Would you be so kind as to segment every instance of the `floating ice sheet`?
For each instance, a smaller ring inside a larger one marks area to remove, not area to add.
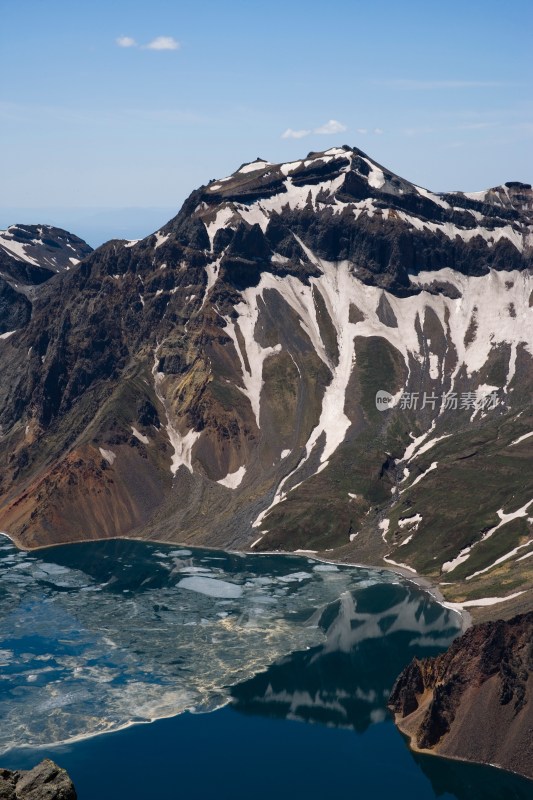
[[[398,576],[386,572],[341,566],[334,568],[296,556],[244,555],[123,541],[100,542],[58,547],[35,553],[19,553],[7,539],[0,541],[0,753],[15,747],[53,745],[180,713],[186,710],[207,711],[229,702],[230,688],[256,675],[282,656],[324,643],[323,615],[341,597],[352,598],[343,602],[345,625],[340,625],[332,647],[354,647],[358,638],[378,635],[381,616],[365,611],[367,592],[379,585],[397,591]],[[457,629],[454,613],[437,605],[425,594],[405,582],[393,603],[394,626],[422,637]],[[349,615],[357,614],[357,633],[351,631]]]

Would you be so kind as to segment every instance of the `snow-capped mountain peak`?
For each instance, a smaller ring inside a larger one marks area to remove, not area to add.
[[[406,565],[489,596],[492,571],[513,568],[519,584],[528,567],[530,504],[533,492],[524,478],[533,458],[527,449],[533,422],[530,406],[533,377],[532,187],[514,181],[482,192],[434,192],[407,181],[357,149],[343,145],[277,165],[261,158],[193,192],[177,216],[155,233],[138,242],[111,241],[87,257],[80,266],[53,278],[61,292],[45,291],[36,301],[31,322],[0,342],[0,359],[11,389],[0,386],[1,445],[8,468],[3,482],[0,524],[27,544],[57,541],[58,537],[136,535],[235,547],[349,550],[350,556]],[[10,230],[4,240],[32,255],[20,232]],[[388,398],[385,411],[377,406],[376,396]],[[26,240],[34,241],[41,234],[26,230]]]

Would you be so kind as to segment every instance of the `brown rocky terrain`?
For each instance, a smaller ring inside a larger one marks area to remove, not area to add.
[[[77,796],[75,789],[67,773],[50,760],[46,759],[31,770],[25,771],[11,771],[4,769],[0,769],[0,799],[5,800],[76,800]]]
[[[390,697],[389,706],[401,731],[409,737],[413,749],[448,757],[496,765],[533,779],[533,613],[515,616],[511,621],[498,620],[473,626],[454,642],[447,652],[434,658],[421,660],[414,659],[397,680]]]

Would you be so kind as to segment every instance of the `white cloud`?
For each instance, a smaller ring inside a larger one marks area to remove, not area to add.
[[[356,131],[356,133],[363,135],[367,134],[368,132],[369,131],[365,128],[357,128]]]
[[[294,130],[288,127],[281,136],[281,138],[286,139],[300,139],[310,135],[311,131],[309,130]]]
[[[336,120],[330,120],[324,124],[313,129],[302,129],[296,130],[289,128],[282,133],[281,138],[286,139],[300,139],[308,136],[312,134],[323,135],[332,135],[341,133],[347,130],[347,126]]]
[[[373,134],[377,135],[381,135],[385,132],[380,128],[377,127],[373,129]]]
[[[120,47],[124,48],[128,48],[137,46],[137,42],[132,37],[126,36],[121,36],[116,39],[116,44]]]
[[[174,37],[168,36],[160,36],[153,39],[149,44],[145,45],[145,49],[160,51],[177,50],[180,48],[180,44]]]
[[[336,120],[331,119],[326,123],[314,129],[313,133],[321,135],[331,135],[344,132],[347,130],[347,126],[340,122]]]

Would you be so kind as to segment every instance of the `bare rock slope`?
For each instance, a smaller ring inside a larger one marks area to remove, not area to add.
[[[533,779],[533,612],[505,621],[501,620],[476,625],[455,641],[447,652],[434,658],[421,660],[414,659],[397,680],[389,699],[399,729],[409,736],[413,749],[432,752],[444,756],[497,765]]]

